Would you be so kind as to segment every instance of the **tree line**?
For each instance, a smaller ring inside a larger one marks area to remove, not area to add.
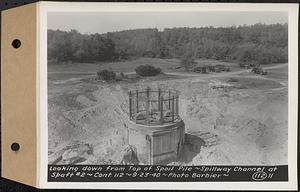
[[[138,29],[115,32],[111,32],[103,34],[82,34],[75,30],[68,31],[54,30],[48,30],[48,62],[58,64],[68,62],[90,62],[117,61],[141,57],[166,58],[202,58],[250,63],[266,64],[287,62],[288,58],[288,24],[273,24],[269,25],[261,24],[256,24],[249,26],[246,25],[242,26],[225,27],[177,28],[164,29],[162,32],[157,29]]]

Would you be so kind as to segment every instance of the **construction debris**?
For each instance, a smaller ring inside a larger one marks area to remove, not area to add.
[[[84,161],[88,159],[89,155],[92,155],[93,150],[91,145],[87,144],[74,144],[76,145],[68,146],[67,146],[60,150],[56,152],[55,152],[49,156],[49,164],[55,165],[56,164],[75,164]]]

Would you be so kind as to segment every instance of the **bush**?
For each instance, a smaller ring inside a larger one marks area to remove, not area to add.
[[[135,70],[138,75],[143,76],[155,76],[162,73],[162,70],[159,68],[155,68],[154,66],[148,65],[141,65],[137,67],[136,66]]]
[[[227,82],[231,83],[232,82],[238,82],[239,80],[235,78],[230,78]]]
[[[103,70],[99,72],[97,72],[97,79],[102,80],[115,80],[116,78],[116,73],[112,71],[108,70]]]

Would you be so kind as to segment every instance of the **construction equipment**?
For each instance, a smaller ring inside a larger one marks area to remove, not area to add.
[[[224,71],[229,72],[230,70],[230,68],[229,67],[224,65],[218,64],[219,65],[215,65],[215,71],[218,72]]]
[[[263,70],[263,68],[261,67],[253,67],[252,70],[252,72],[256,74],[267,75],[267,71]]]
[[[197,67],[193,69],[193,72],[200,73],[204,73],[202,74],[208,73],[209,70],[207,66],[202,66],[204,67]]]

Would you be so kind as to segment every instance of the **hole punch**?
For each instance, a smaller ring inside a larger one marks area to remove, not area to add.
[[[14,151],[19,151],[20,147],[21,146],[17,143],[12,143],[11,146],[11,150]]]
[[[14,39],[11,45],[16,49],[20,47],[21,45],[21,41],[19,39],[15,39],[15,41]]]

